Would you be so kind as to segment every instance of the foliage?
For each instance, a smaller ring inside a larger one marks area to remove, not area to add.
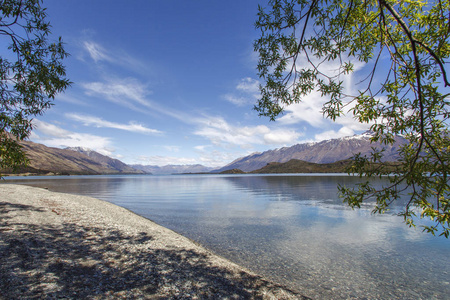
[[[56,94],[66,89],[71,84],[65,77],[65,68],[62,64],[62,60],[68,55],[64,49],[61,37],[57,42],[49,43],[48,38],[50,34],[50,25],[46,20],[46,10],[41,6],[42,0],[0,0],[0,33],[2,44],[5,48],[0,57],[0,168],[11,168],[15,169],[27,162],[26,156],[18,142],[28,137],[32,129],[32,117],[41,114],[52,105],[52,101]]]
[[[369,180],[356,187],[339,186],[341,195],[350,206],[357,207],[370,196],[378,200],[373,212],[383,212],[407,190],[411,199],[402,213],[407,224],[413,227],[416,214],[434,221],[433,226],[424,226],[424,230],[434,234],[439,233],[447,237],[450,233],[449,173],[450,147],[449,122],[449,82],[446,71],[450,54],[450,5],[449,1],[391,0],[270,0],[267,8],[260,7],[256,24],[261,33],[254,46],[259,55],[258,73],[265,83],[261,87],[261,97],[255,108],[260,114],[274,120],[290,105],[301,101],[303,97],[314,91],[319,92],[327,102],[323,105],[323,115],[333,120],[349,112],[361,123],[369,123],[374,134],[373,142],[392,144],[396,135],[403,135],[409,142],[399,150],[400,160],[396,172],[384,167],[383,152],[374,150],[370,157],[355,156],[351,172],[357,172],[361,177],[386,176],[391,184],[378,191],[371,185]],[[351,72],[363,80],[350,89],[345,89],[345,79]],[[336,70],[326,70],[326,65],[337,65]],[[369,168],[375,164],[380,164],[377,168]]]

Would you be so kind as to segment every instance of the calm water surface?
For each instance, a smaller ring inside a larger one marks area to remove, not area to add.
[[[286,285],[316,299],[450,299],[450,240],[440,237],[433,237],[417,229],[408,228],[394,212],[401,207],[395,207],[393,212],[382,215],[371,215],[370,205],[358,210],[349,209],[337,196],[337,184],[354,184],[359,178],[345,176],[283,175],[175,175],[171,176],[85,176],[24,178],[17,180],[10,178],[5,183],[17,183],[48,188],[53,191],[87,195],[106,200],[129,209],[202,244],[217,253],[237,263]]]

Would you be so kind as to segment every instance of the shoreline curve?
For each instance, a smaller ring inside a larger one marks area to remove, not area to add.
[[[155,299],[310,299],[294,291],[273,282],[213,253],[197,243],[175,232],[120,206],[92,197],[52,192],[45,189],[22,185],[0,184],[0,298],[26,298]]]

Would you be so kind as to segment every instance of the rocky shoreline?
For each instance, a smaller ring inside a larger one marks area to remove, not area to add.
[[[272,282],[212,253],[194,242],[170,230],[156,224],[125,209],[104,201],[89,197],[57,193],[37,188],[20,185],[0,184],[0,299],[58,299],[62,298],[77,299],[261,299],[308,299],[298,293]]]

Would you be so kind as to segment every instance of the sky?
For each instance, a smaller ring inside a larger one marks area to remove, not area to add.
[[[52,40],[61,36],[70,55],[64,62],[68,78],[74,83],[65,92],[56,96],[53,107],[34,119],[35,129],[30,137],[31,141],[60,148],[81,146],[88,148],[130,164],[157,165],[200,164],[211,167],[221,167],[242,156],[296,144],[352,135],[366,130],[368,126],[359,124],[350,115],[335,122],[323,118],[321,108],[323,101],[317,93],[311,93],[302,103],[288,107],[284,115],[274,122],[265,117],[260,117],[253,108],[259,96],[259,83],[256,68],[258,57],[253,50],[253,43],[259,33],[254,27],[258,5],[266,6],[267,1],[239,0],[222,1],[210,0],[183,1],[179,0],[140,0],[128,1],[106,0],[44,0],[49,20],[52,26]],[[349,76],[348,85],[353,82]]]

